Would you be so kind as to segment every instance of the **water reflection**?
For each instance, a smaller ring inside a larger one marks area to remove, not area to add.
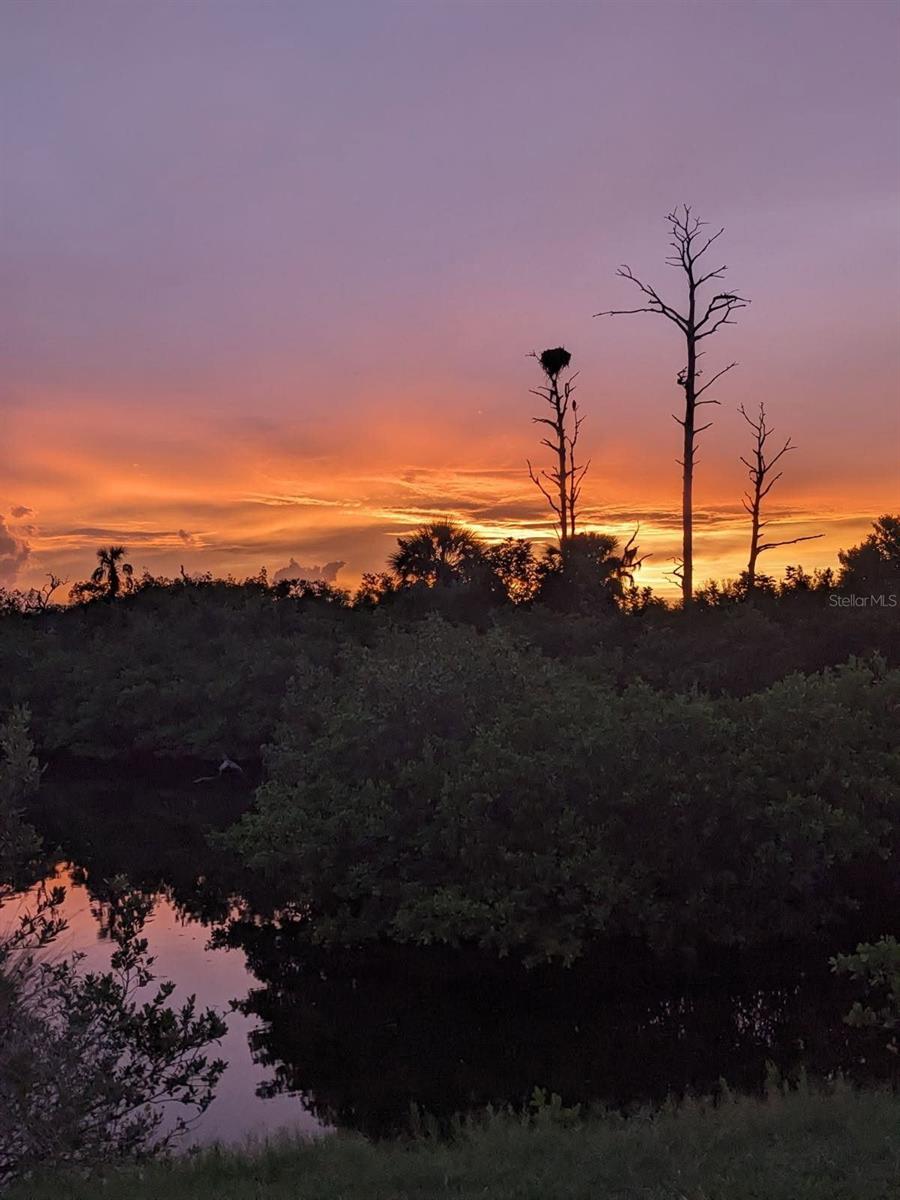
[[[239,1141],[248,1136],[262,1136],[286,1128],[310,1134],[320,1132],[323,1124],[306,1108],[300,1098],[289,1093],[271,1094],[266,1090],[267,1068],[256,1062],[250,1046],[258,1020],[251,1014],[236,1010],[227,1013],[228,1032],[216,1052],[230,1064],[218,1085],[215,1100],[193,1127],[187,1142],[201,1144],[217,1141]],[[210,1006],[220,1011],[229,1010],[232,1000],[246,995],[250,981],[243,956],[239,950],[209,947],[209,930],[185,913],[166,890],[150,894],[150,912],[144,928],[157,977],[172,979],[178,986],[173,998],[176,1004],[193,992],[201,1009]],[[68,926],[53,947],[54,955],[83,953],[85,969],[107,970],[113,948],[106,929],[105,880],[84,867],[60,863],[49,879],[67,889],[62,911]],[[32,897],[27,893],[2,908],[0,927],[13,923],[18,912],[32,905]]]
[[[712,1092],[723,1077],[738,1090],[761,1090],[770,1061],[788,1075],[804,1067],[823,1075],[847,1067],[853,1059],[852,1035],[840,1019],[847,1006],[827,979],[795,978],[788,986],[758,986],[750,979],[719,975],[680,981],[685,990],[677,997],[659,995],[636,966],[534,970],[434,951],[385,953],[362,961],[308,952],[292,927],[272,922],[233,922],[226,933],[230,945],[243,947],[257,982],[240,1007],[260,1022],[251,1037],[255,1058],[272,1072],[265,1093],[296,1092],[321,1120],[377,1136],[390,1134],[406,1123],[412,1103],[441,1118],[470,1107],[526,1102],[536,1085],[559,1093],[567,1103],[594,1102],[623,1108],[687,1091]]]
[[[853,1033],[841,1022],[849,1001],[828,973],[824,954],[805,969],[797,961],[745,963],[742,974],[724,967],[669,971],[665,993],[652,966],[623,946],[591,966],[531,970],[473,955],[396,949],[375,954],[327,953],[310,948],[298,923],[271,913],[264,890],[208,841],[207,833],[234,820],[249,797],[223,789],[203,793],[178,787],[135,788],[108,777],[45,787],[34,815],[49,845],[58,845],[75,864],[66,910],[71,925],[61,948],[87,950],[91,966],[109,958],[102,934],[102,902],[108,879],[120,874],[153,899],[147,931],[159,972],[204,1004],[223,1008],[236,999],[223,1056],[231,1062],[216,1099],[198,1127],[198,1140],[233,1139],[286,1126],[312,1131],[333,1124],[380,1136],[404,1125],[413,1103],[441,1118],[472,1106],[523,1102],[537,1085],[558,1092],[567,1103],[596,1101],[623,1107],[687,1090],[709,1091],[724,1077],[736,1088],[761,1088],[769,1060],[788,1073],[804,1066],[817,1075],[854,1067]]]

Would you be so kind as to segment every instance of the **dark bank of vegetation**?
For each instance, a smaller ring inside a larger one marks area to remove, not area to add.
[[[249,867],[270,877],[319,944],[360,945],[387,938],[398,942],[472,944],[497,953],[572,961],[598,940],[624,940],[664,952],[811,940],[848,921],[876,919],[900,902],[897,867],[900,832],[900,673],[875,660],[812,676],[795,676],[742,698],[661,692],[640,681],[617,689],[602,675],[547,659],[498,629],[482,636],[437,618],[338,655],[331,669],[299,669],[289,688],[282,722],[255,805],[228,837]]]
[[[279,1039],[327,1032],[321,1012],[297,1034],[295,982],[309,973],[307,1018],[320,998],[335,1031],[357,1010],[343,1001],[373,956],[428,954],[553,974],[585,968],[683,984],[794,958],[832,970],[856,990],[845,1028],[859,1040],[829,1047],[829,1074],[896,1083],[900,961],[891,933],[900,897],[900,517],[885,515],[834,570],[766,577],[759,556],[817,534],[775,541],[763,508],[791,439],[775,452],[764,406],[750,423],[747,570],[735,581],[694,586],[693,495],[699,412],[730,364],[701,382],[700,345],[748,302],[736,291],[697,296],[726,270],[697,263],[717,240],[687,210],[669,216],[675,259],[688,291],[681,311],[623,267],[641,298],[635,311],[661,315],[679,330],[688,360],[676,378],[683,395],[681,607],[672,609],[639,584],[640,544],[579,529],[581,423],[566,349],[544,350],[537,422],[551,465],[528,470],[553,514],[557,542],[538,553],[527,540],[490,545],[446,519],[401,538],[385,572],[365,577],[355,596],[329,584],[295,580],[136,577],[123,546],[102,547],[91,577],[72,585],[68,608],[54,602],[61,585],[0,595],[0,714],[6,713],[0,764],[0,904],[42,874],[40,837],[60,816],[42,793],[32,737],[53,778],[98,761],[143,776],[152,764],[202,790],[222,774],[261,786],[208,835],[181,815],[170,819],[189,838],[161,873],[184,908],[215,924],[219,943],[244,947],[262,988],[240,1004],[269,1022],[254,1035],[260,1057],[278,1068]],[[47,1184],[53,1195],[255,1195],[333,1196],[612,1195],[882,1197],[898,1169],[897,1100],[890,1093],[807,1092],[618,1118],[540,1111],[457,1125],[454,1137],[375,1146],[342,1138],[243,1158],[215,1155],[159,1170]],[[218,1014],[171,1004],[169,984],[155,985],[141,927],[150,907],[144,879],[118,879],[113,862],[93,880],[92,896],[116,949],[109,973],[83,973],[77,961],[41,958],[61,930],[52,893],[0,940],[0,1183],[25,1176],[28,1196],[39,1197],[42,1165],[91,1170],[160,1153],[184,1125],[164,1126],[160,1106],[175,1101],[191,1113],[207,1107],[224,1065],[207,1054],[224,1027]],[[318,1062],[321,1115],[376,1134],[396,1132],[395,1092],[370,1104],[332,1085],[335,1055],[328,1040]],[[686,1034],[688,1003],[662,1017],[643,1010],[645,1026]]]
[[[248,950],[256,975],[270,985],[241,1004],[264,1019],[256,1050],[292,1088],[278,1039],[294,1038],[299,1010],[282,984],[327,956],[324,1009],[340,1008],[347,955],[353,989],[367,954],[387,947],[472,949],[558,972],[560,963],[630,964],[644,981],[724,977],[762,954],[829,965],[855,984],[844,1010],[859,1041],[829,1045],[827,1069],[867,1081],[893,1079],[900,976],[891,922],[899,901],[900,783],[898,624],[889,599],[897,590],[900,521],[883,516],[866,542],[842,554],[839,570],[706,586],[688,610],[668,608],[634,583],[634,560],[610,538],[576,533],[540,558],[526,542],[487,547],[466,530],[439,522],[402,541],[387,573],[365,579],[355,597],[321,583],[134,578],[119,547],[104,550],[96,574],[65,609],[44,595],[7,595],[0,627],[2,706],[26,705],[48,771],[42,800],[23,717],[9,723],[4,749],[12,791],[3,816],[8,896],[38,852],[23,813],[48,830],[53,779],[92,759],[132,769],[159,761],[188,787],[224,754],[264,773],[254,803],[234,797],[229,829],[178,858],[191,906],[221,926],[218,938]],[[168,1144],[156,1101],[175,1098],[191,1114],[208,1104],[221,1068],[208,1047],[221,1030],[218,1015],[171,1005],[165,984],[145,1010],[134,991],[151,974],[140,932],[143,892],[126,880],[93,884],[105,919],[122,935],[121,955],[107,976],[84,976],[68,959],[45,969],[38,955],[56,937],[52,904],[0,949],[7,1022],[0,1043],[0,1081],[10,1113],[0,1166],[10,1180],[47,1162],[95,1170],[100,1163],[152,1156]],[[138,1186],[206,1188],[204,1171],[241,1196],[245,1172],[316,1170],[319,1159],[379,1188],[426,1196],[431,1172],[460,1170],[460,1196],[478,1180],[503,1195],[492,1138],[513,1138],[507,1170],[547,1154],[573,1159],[562,1134],[511,1123],[469,1133],[456,1147],[375,1148],[345,1143],[246,1162],[211,1159],[138,1181]],[[397,1091],[362,1103],[335,1079],[334,1054],[305,1054],[320,1076],[320,1114],[376,1134],[396,1132]],[[873,1096],[811,1101],[810,1161],[823,1153],[819,1131],[866,1108],[872,1130],[895,1118],[895,1101]],[[665,1172],[682,1169],[655,1125],[616,1130],[601,1121],[569,1135],[586,1154],[593,1138],[612,1155],[643,1127]],[[844,1132],[845,1172],[878,1196],[886,1142],[852,1143]],[[729,1151],[711,1174],[692,1180],[696,1195],[722,1193],[740,1171]],[[720,1145],[719,1116],[691,1112],[699,1145]],[[764,1133],[772,1185],[792,1177]],[[197,878],[215,855],[226,890]],[[559,1173],[567,1196],[596,1178]],[[749,1155],[760,1129],[747,1107]],[[761,1120],[785,1122],[783,1107]]]
[[[843,555],[838,571],[809,575],[797,567],[778,583],[766,578],[705,585],[688,611],[668,607],[634,584],[633,567],[614,539],[592,533],[570,537],[564,560],[554,546],[541,558],[527,541],[490,546],[450,523],[437,523],[402,541],[390,572],[366,578],[354,597],[330,585],[297,581],[269,585],[264,575],[243,582],[186,576],[171,580],[129,576],[95,584],[91,600],[63,608],[40,594],[5,593],[0,611],[0,711],[24,702],[32,708],[34,736],[44,759],[66,753],[98,758],[214,759],[223,754],[251,762],[274,737],[288,681],[300,667],[334,671],[338,658],[436,615],[478,634],[491,630],[537,656],[570,666],[582,677],[603,678],[616,689],[641,681],[660,691],[742,696],[772,685],[793,672],[811,673],[877,652],[892,666],[900,662],[900,609],[871,604],[870,596],[900,595],[900,519],[884,516],[866,541]]]
[[[892,597],[900,567],[900,519],[884,516],[864,543],[844,553],[837,573],[790,571],[780,585],[762,578],[701,589],[690,609],[670,609],[633,584],[633,563],[610,537],[569,533],[564,554],[553,547],[540,559],[527,542],[487,546],[465,529],[439,522],[401,540],[386,574],[365,579],[355,598],[324,584],[135,578],[118,547],[107,550],[71,608],[13,597],[0,624],[1,707],[27,703],[40,750],[52,763],[56,754],[243,760],[247,768],[265,751],[265,778],[253,808],[227,833],[226,844],[319,945],[356,946],[385,942],[467,945],[532,961],[579,958],[595,944],[639,946],[662,956],[827,941],[839,931],[869,938],[900,898],[896,857],[900,843],[900,623],[891,607],[845,605],[860,594]]]
[[[10,597],[0,628],[3,706],[25,702],[48,767],[42,789],[22,714],[5,733],[4,897],[41,872],[30,818],[52,836],[54,780],[93,757],[134,770],[135,750],[205,797],[191,760],[231,755],[246,767],[263,755],[263,786],[229,800],[219,815],[233,823],[208,842],[177,806],[169,811],[179,848],[168,867],[185,908],[216,924],[221,942],[244,948],[261,983],[241,1007],[263,1019],[256,1052],[276,1069],[275,1087],[310,1089],[282,1065],[298,1033],[315,1078],[312,1111],[375,1135],[395,1133],[403,1089],[443,1099],[409,1075],[361,1102],[332,1046],[352,1045],[357,981],[370,953],[433,948],[525,961],[536,974],[573,961],[646,992],[663,980],[683,988],[792,957],[848,980],[846,1036],[808,1060],[861,1082],[893,1080],[900,981],[892,921],[899,900],[900,782],[898,630],[892,609],[851,603],[856,595],[891,594],[899,563],[897,518],[883,517],[866,543],[842,555],[839,572],[703,588],[689,611],[669,609],[632,585],[629,565],[612,541],[574,535],[566,552],[538,559],[526,544],[485,547],[467,531],[439,523],[402,542],[386,575],[365,581],[355,598],[323,585],[198,580],[108,579],[122,556],[109,551],[89,598],[64,609],[31,597]],[[15,1111],[0,1163],[8,1178],[30,1174],[42,1163],[96,1165],[155,1155],[170,1139],[158,1122],[158,1076],[190,1115],[208,1104],[221,1068],[209,1046],[221,1030],[216,1014],[174,1007],[165,985],[148,1011],[134,992],[150,971],[139,927],[147,892],[138,853],[121,857],[134,879],[117,881],[111,845],[93,851],[97,910],[123,941],[111,974],[86,977],[67,959],[45,970],[39,952],[55,940],[53,904],[0,948],[8,1020],[0,1040],[0,1085]],[[242,1173],[274,1170],[274,1182],[320,1162],[401,1194],[411,1168],[410,1195],[428,1195],[429,1172],[461,1170],[459,1188],[507,1186],[490,1172],[498,1139],[512,1138],[508,1168],[547,1154],[572,1158],[570,1145],[659,1155],[660,1172],[683,1170],[668,1141],[658,1125],[589,1123],[577,1136],[501,1122],[450,1147],[374,1148],[347,1142],[251,1161],[214,1159],[106,1187],[183,1186],[242,1189]],[[796,1108],[738,1108],[750,1131],[738,1161],[729,1149],[710,1175],[689,1180],[697,1195],[724,1191],[756,1144],[766,1144],[771,1181],[792,1180],[764,1124],[807,1131],[810,1162],[819,1158],[835,1120],[881,1129],[897,1112],[889,1097],[790,1100]],[[878,1196],[886,1142],[852,1142],[844,1131],[845,1171]],[[644,1005],[644,1036],[684,1037],[688,1010]],[[723,1116],[690,1110],[699,1145],[721,1146]],[[758,1047],[749,1047],[740,1085],[758,1088]],[[715,1055],[680,1076],[712,1086]],[[466,1094],[487,1102],[497,1088],[467,1073]],[[290,989],[306,972],[312,982],[307,1013]],[[509,1088],[520,1096],[542,1079],[511,1074]],[[561,1194],[597,1183],[579,1167]],[[112,776],[104,806],[115,810],[121,789]],[[359,1088],[375,1077],[383,1059],[365,1066]]]
[[[373,1144],[356,1136],[336,1135],[305,1143],[286,1140],[240,1150],[217,1150],[189,1159],[83,1179],[54,1177],[44,1185],[39,1179],[9,1193],[10,1200],[205,1200],[429,1200],[441,1198],[510,1200],[629,1200],[638,1195],[647,1200],[886,1200],[895,1194],[900,1163],[900,1100],[886,1092],[859,1093],[841,1087],[827,1094],[803,1088],[794,1092],[773,1090],[765,1102],[722,1095],[715,1105],[691,1101],[659,1112],[637,1111],[628,1116],[580,1114],[545,1099],[520,1117],[500,1114],[459,1123],[449,1139],[427,1135]]]

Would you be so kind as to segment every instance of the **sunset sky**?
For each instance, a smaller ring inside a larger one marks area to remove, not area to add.
[[[635,301],[615,270],[624,261],[679,300],[677,272],[666,266],[666,211],[686,201],[718,228],[729,283],[753,300],[736,325],[706,342],[708,370],[739,360],[719,388],[714,427],[702,437],[696,486],[698,579],[736,574],[746,560],[747,529],[740,505],[747,438],[737,408],[765,401],[778,435],[798,443],[772,498],[782,537],[824,532],[822,540],[765,556],[763,569],[824,565],[898,503],[900,255],[900,6],[888,0],[534,2],[222,0],[4,1],[0,34],[0,177],[2,181],[0,447],[0,583],[39,584],[51,569],[73,581],[88,575],[98,545],[124,542],[136,570],[235,573],[343,560],[339,583],[382,566],[397,537],[435,514],[466,521],[488,536],[548,536],[548,517],[524,467],[536,448],[533,350],[564,343],[574,355],[590,470],[585,487],[586,524],[627,536],[639,521],[647,582],[660,586],[679,546],[678,385],[684,355],[672,325],[655,316],[594,319],[593,313]]]

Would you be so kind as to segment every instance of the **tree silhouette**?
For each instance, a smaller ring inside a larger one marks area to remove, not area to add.
[[[98,565],[92,574],[92,581],[104,590],[110,598],[116,598],[123,590],[127,592],[133,590],[133,568],[131,564],[123,561],[126,551],[126,547],[118,545],[100,549],[97,553]]]
[[[571,355],[564,347],[545,349],[537,358],[548,381],[545,385],[530,391],[550,405],[551,417],[533,417],[531,421],[548,427],[552,433],[541,440],[541,445],[547,447],[555,457],[552,469],[537,469],[527,460],[529,476],[544,496],[555,515],[559,530],[560,548],[564,550],[568,539],[575,535],[577,508],[583,478],[590,464],[578,465],[575,460],[575,450],[583,417],[578,413],[573,383],[577,373],[565,380],[560,389],[560,375],[570,367]]]
[[[656,289],[636,277],[628,265],[621,266],[616,274],[635,285],[644,298],[644,304],[629,310],[607,310],[595,316],[653,313],[663,316],[677,327],[685,339],[687,362],[677,376],[677,382],[684,392],[684,416],[672,415],[683,430],[683,455],[679,462],[683,471],[682,517],[683,527],[683,546],[682,559],[675,572],[680,579],[684,607],[690,606],[693,594],[693,481],[697,435],[709,428],[711,422],[696,426],[696,411],[700,406],[720,403],[712,398],[701,399],[711,386],[737,364],[732,362],[718,372],[704,385],[697,387],[698,377],[703,373],[697,363],[703,352],[697,348],[700,342],[718,331],[723,325],[734,324],[732,313],[750,303],[736,292],[719,291],[704,303],[698,294],[703,285],[722,278],[727,267],[723,265],[707,271],[697,265],[700,259],[723,232],[725,228],[708,237],[702,232],[706,224],[693,215],[691,208],[685,205],[681,212],[675,210],[668,215],[673,253],[665,261],[683,272],[687,286],[687,311],[679,311],[664,301]]]
[[[420,583],[430,586],[445,586],[472,581],[479,567],[483,565],[486,548],[480,538],[469,530],[447,519],[423,525],[410,536],[398,538],[398,548],[389,559],[389,566],[404,584]]]
[[[871,595],[880,593],[896,596],[900,591],[900,514],[883,514],[873,524],[873,532],[866,537],[862,543],[845,551],[840,551],[838,556],[841,566],[839,584],[841,588]]]
[[[49,582],[40,588],[32,587],[25,591],[15,589],[9,590],[0,586],[0,613],[5,614],[21,613],[26,614],[39,614],[53,610],[56,606],[53,601],[53,594],[67,582],[50,571],[47,575]]]
[[[547,547],[544,561],[541,565],[539,599],[554,608],[570,610],[596,609],[598,602],[612,605],[622,598],[626,585],[633,584],[633,575],[647,556],[641,556],[636,541],[637,529],[621,549],[617,538],[608,534],[593,532],[575,534],[569,538],[565,550],[552,546]]]
[[[132,564],[123,561],[127,549],[120,545],[112,545],[107,548],[102,548],[97,551],[98,564],[89,580],[76,584],[71,590],[71,598],[77,602],[95,598],[115,599],[123,592],[127,594],[133,591],[135,587]]]
[[[739,411],[754,433],[754,446],[749,460],[741,455],[741,461],[747,466],[751,483],[751,490],[743,494],[742,503],[751,519],[751,536],[747,575],[747,590],[752,591],[757,583],[757,561],[760,554],[771,549],[819,538],[822,534],[810,535],[774,542],[762,542],[763,530],[770,522],[762,520],[762,502],[783,473],[771,474],[774,467],[785,454],[796,448],[788,437],[781,449],[770,459],[766,459],[766,443],[775,431],[768,425],[765,407],[761,401],[757,419],[751,418],[741,404]]]
[[[524,603],[534,598],[539,585],[540,565],[535,555],[531,542],[525,539],[508,538],[487,548],[485,555],[486,564],[498,588],[504,597],[514,603]]]

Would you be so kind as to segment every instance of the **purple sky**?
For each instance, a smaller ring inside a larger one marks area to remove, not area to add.
[[[4,2],[0,35],[0,172],[2,176],[2,413],[0,571],[34,582],[52,567],[82,577],[100,540],[126,541],[136,566],[236,570],[345,559],[347,578],[381,564],[396,536],[427,514],[450,512],[491,534],[540,531],[543,514],[523,472],[533,441],[529,350],[563,342],[574,352],[593,466],[587,493],[590,520],[619,533],[640,516],[658,580],[677,544],[677,430],[670,419],[682,355],[671,327],[654,317],[594,321],[592,313],[631,300],[614,269],[624,260],[677,295],[677,275],[664,265],[666,211],[685,200],[726,231],[721,241],[733,284],[754,300],[736,328],[709,341],[710,367],[738,358],[699,458],[700,576],[738,570],[746,537],[736,509],[743,484],[738,406],[765,399],[776,426],[799,444],[776,500],[793,532],[826,531],[802,561],[827,561],[897,499],[900,140],[900,6],[887,0],[844,2],[403,3],[199,2]]]

